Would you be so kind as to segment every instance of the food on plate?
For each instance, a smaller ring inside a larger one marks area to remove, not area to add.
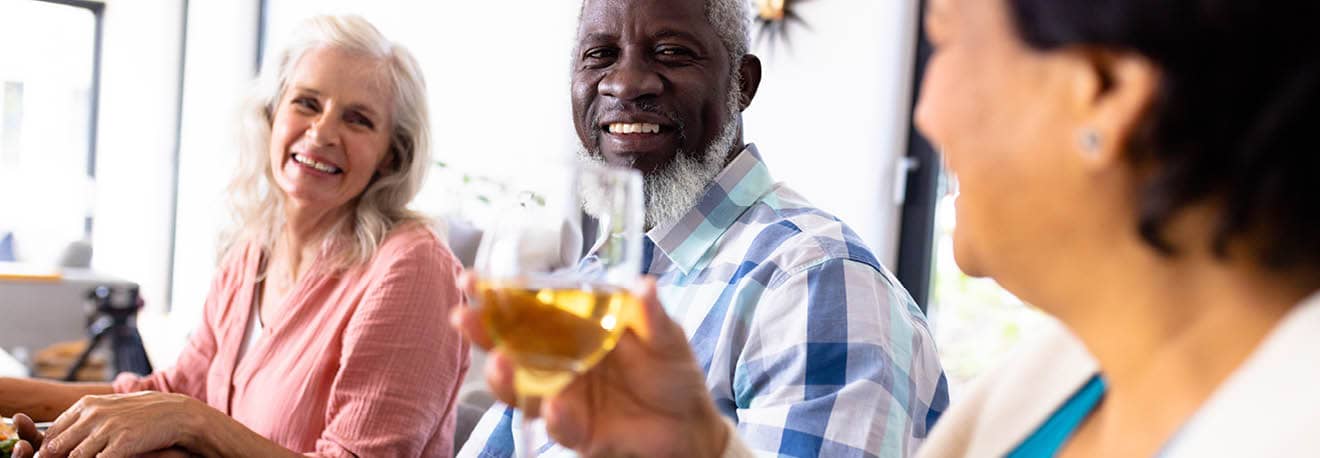
[[[0,423],[0,458],[10,458],[14,447],[18,440],[18,435],[12,423],[8,422]]]

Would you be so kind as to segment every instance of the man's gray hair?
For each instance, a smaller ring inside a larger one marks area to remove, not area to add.
[[[751,12],[749,0],[705,0],[705,11],[707,20],[714,29],[725,47],[730,58],[730,64],[736,75],[740,65],[740,59],[749,53]],[[586,0],[582,0],[578,19],[580,24],[582,12],[585,8]]]
[[[751,17],[749,0],[706,0],[705,9],[708,22],[713,26],[728,52],[730,57],[730,64],[736,74],[740,66],[740,60],[749,52],[750,34],[749,30]]]

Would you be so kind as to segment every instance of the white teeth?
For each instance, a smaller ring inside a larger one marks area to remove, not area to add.
[[[297,162],[323,172],[332,174],[340,172],[340,169],[331,165],[316,161],[298,154],[294,154],[293,159]]]
[[[660,132],[660,127],[658,124],[644,123],[613,123],[608,126],[609,133],[622,134],[632,134],[639,133],[648,134],[646,133],[657,134]]]

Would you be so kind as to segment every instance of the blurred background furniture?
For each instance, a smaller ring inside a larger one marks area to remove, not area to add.
[[[20,347],[33,351],[59,342],[84,339],[88,323],[86,305],[89,292],[98,286],[111,285],[118,287],[136,286],[131,282],[104,275],[85,268],[62,269],[45,274],[17,273],[19,266],[0,264],[0,273],[15,272],[7,275],[0,275],[0,319],[0,347],[12,351]]]
[[[81,341],[87,339],[89,293],[99,286],[122,288],[137,287],[135,283],[94,271],[89,267],[92,250],[90,242],[76,241],[69,244],[54,262],[42,262],[38,260],[21,260],[17,262],[0,262],[0,318],[0,347],[23,360],[41,350],[58,343]],[[12,255],[15,240],[6,234],[0,251],[9,251]]]

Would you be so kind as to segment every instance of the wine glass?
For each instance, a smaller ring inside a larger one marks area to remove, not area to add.
[[[534,455],[535,418],[527,412],[545,396],[553,395],[604,357],[613,347],[627,326],[628,317],[637,304],[627,290],[640,276],[643,214],[642,180],[635,170],[579,161],[517,168],[506,181],[513,194],[501,204],[493,225],[486,230],[474,266],[479,281],[474,302],[497,349],[514,363],[514,385],[523,419],[518,445],[524,457]]]

